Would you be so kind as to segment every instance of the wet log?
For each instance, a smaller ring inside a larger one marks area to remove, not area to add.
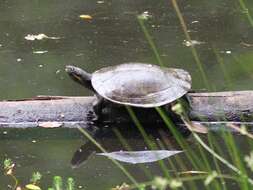
[[[48,126],[43,122],[56,122],[64,127],[76,127],[76,124],[86,126],[92,124],[95,117],[92,107],[92,103],[95,101],[95,97],[75,97],[53,96],[40,96],[31,99],[0,101],[0,127],[18,127],[22,128],[27,127],[38,127],[36,126],[53,127],[49,123]],[[189,114],[190,119],[195,121],[208,122],[245,122],[250,123],[253,119],[253,91],[233,91],[229,92],[194,93],[187,93],[190,105]]]

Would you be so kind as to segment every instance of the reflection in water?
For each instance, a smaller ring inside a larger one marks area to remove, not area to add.
[[[133,164],[139,164],[156,162],[163,159],[168,158],[176,154],[183,152],[184,151],[174,150],[145,150],[141,151],[120,151],[105,153],[98,153],[95,155],[105,156],[111,159],[113,159],[122,162]]]
[[[152,126],[145,126],[145,131],[152,145],[146,143],[141,134],[138,130],[134,125],[116,125],[106,128],[102,128],[98,130],[94,138],[102,147],[106,149],[107,152],[124,151],[134,151],[153,150],[154,148],[158,150],[160,149],[175,150],[181,150],[181,147],[178,145],[168,129],[164,126],[158,125],[153,124]],[[90,156],[96,153],[101,151],[97,146],[90,141],[88,141],[83,145],[75,152],[71,161],[72,168],[80,167],[81,164],[88,160]],[[180,131],[185,137],[189,136],[190,132],[185,128]]]

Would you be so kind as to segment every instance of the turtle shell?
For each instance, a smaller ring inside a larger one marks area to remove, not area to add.
[[[138,107],[143,107],[147,108],[161,106],[172,102],[177,99],[181,97],[188,92],[191,87],[191,78],[190,74],[186,71],[181,69],[162,67],[155,65],[140,63],[127,63],[119,65],[103,68],[97,71],[92,74],[92,80],[91,80],[93,87],[97,92],[100,95],[106,99],[116,103]]]

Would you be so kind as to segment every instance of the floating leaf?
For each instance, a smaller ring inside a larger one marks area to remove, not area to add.
[[[37,125],[40,127],[47,128],[57,128],[62,126],[64,124],[60,122],[41,122]]]
[[[42,51],[33,51],[33,54],[43,54],[49,52],[46,50]]]
[[[31,190],[40,190],[42,189],[38,186],[33,184],[28,184],[24,187],[26,187],[26,189]]]
[[[192,24],[196,23],[200,23],[198,22],[200,21],[196,20],[191,22]]]
[[[32,41],[36,40],[51,39],[60,39],[60,37],[50,37],[44,34],[39,34],[35,35],[31,34],[29,34],[24,37],[27,41],[28,40]]]
[[[175,151],[164,150],[154,150],[152,151],[122,151],[107,153],[97,153],[97,155],[99,155],[106,156],[112,159],[119,160],[117,161],[125,162],[133,164],[142,163],[148,163],[153,162],[167,158],[174,155],[182,152],[182,151],[173,150]]]
[[[188,47],[193,46],[204,44],[206,42],[203,42],[195,40],[187,41],[189,40],[185,40],[184,39],[183,44]]]
[[[101,0],[96,2],[99,4],[103,4],[105,2]]]
[[[92,16],[88,15],[81,15],[79,16],[81,19],[88,20],[92,20]]]

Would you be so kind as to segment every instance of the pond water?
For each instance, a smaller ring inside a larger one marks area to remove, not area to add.
[[[65,65],[72,64],[83,68],[90,72],[105,66],[129,62],[144,62],[157,64],[155,56],[137,20],[137,15],[147,11],[152,17],[144,24],[156,45],[158,51],[165,66],[182,68],[190,72],[193,80],[193,89],[206,89],[205,84],[190,48],[185,45],[186,38],[174,9],[170,1],[136,0],[106,0],[102,1],[86,0],[65,1],[55,0],[12,1],[2,0],[0,4],[0,100],[27,98],[39,95],[66,95],[70,96],[91,95],[89,91],[70,80],[64,70]],[[242,10],[238,0],[208,1],[197,0],[193,1],[177,1],[187,26],[187,30],[193,40],[201,43],[194,45],[197,52],[210,86],[209,91],[242,90],[252,90],[253,56],[253,30],[247,18],[247,12]],[[71,165],[71,160],[75,152],[86,142],[81,134],[76,130],[9,130],[1,129],[0,156],[1,161],[6,157],[13,159],[17,165],[17,176],[23,182],[28,181],[30,174],[34,171],[39,171],[44,175],[43,183],[44,187],[51,185],[52,176],[57,175],[74,177],[81,189],[107,189],[128,180],[124,174],[106,158],[92,156],[83,164],[73,169]],[[127,165],[127,169],[139,180],[147,180],[140,168],[135,166]],[[148,164],[143,167],[151,171],[153,175],[163,174],[157,164]],[[49,38],[41,40],[28,40],[24,38],[29,34],[46,34]],[[0,189],[5,189],[10,182],[5,179],[7,178],[0,173]],[[119,143],[117,137],[109,137],[106,141],[110,148]],[[143,140],[139,138],[129,138],[128,141],[136,145],[141,144]],[[253,14],[253,2],[247,0],[247,7]],[[247,146],[240,137],[236,137],[241,146],[245,148]],[[82,19],[78,15],[90,15],[93,19]]]

